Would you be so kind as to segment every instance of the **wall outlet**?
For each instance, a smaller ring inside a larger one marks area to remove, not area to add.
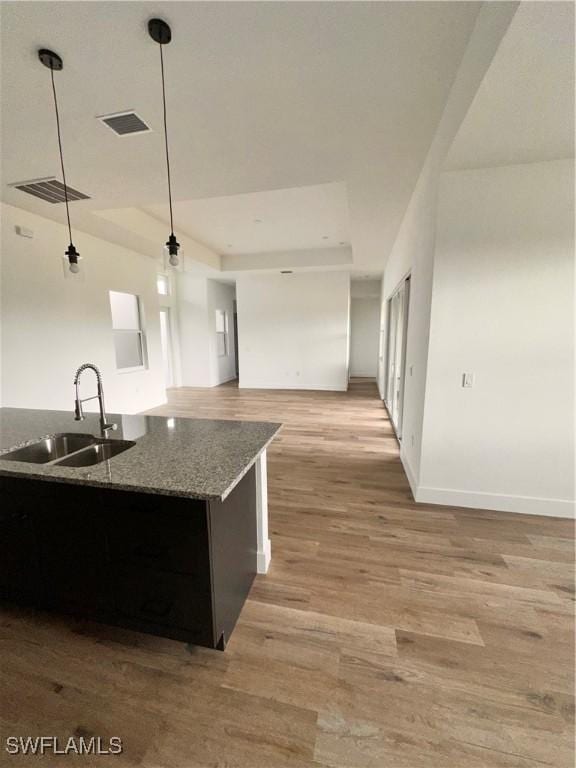
[[[463,373],[462,376],[462,387],[467,388],[469,388],[473,386],[474,382],[474,373]]]

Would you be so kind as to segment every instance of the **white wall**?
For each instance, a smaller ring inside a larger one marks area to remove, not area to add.
[[[407,346],[407,371],[401,458],[417,501],[553,515],[569,515],[574,511],[573,326],[573,161],[490,168],[442,175],[443,160],[479,81],[515,11],[514,4],[484,4],[386,268],[382,284],[382,307],[403,276],[412,273]],[[476,374],[475,387],[462,389],[460,378],[465,371]],[[385,356],[386,313],[381,311],[381,352]],[[383,392],[383,365],[378,380]],[[441,179],[440,213],[437,206]]]
[[[324,268],[338,267],[352,264],[352,250],[350,246],[341,247],[308,249],[285,251],[274,251],[240,254],[224,254],[221,258],[222,270],[230,272],[249,271],[253,272],[258,271],[268,274],[271,270],[292,269],[304,269],[312,271]]]
[[[544,514],[569,514],[574,494],[574,216],[574,161],[566,160],[443,173],[440,190],[420,480],[416,500]],[[462,372],[474,372],[474,387],[461,388]]]
[[[402,460],[412,486],[417,482],[420,470],[420,455],[428,349],[428,342],[435,236],[437,185],[437,170],[433,167],[427,169],[419,181],[385,271],[382,287],[381,316],[381,344],[378,383],[381,396],[384,397],[384,372],[386,356],[387,312],[387,301],[407,274],[411,274],[406,354],[406,371],[403,414],[403,438],[401,450]]]
[[[213,387],[235,378],[235,352],[233,326],[234,286],[185,272],[176,274],[176,301],[178,318],[180,357],[180,381],[182,386],[199,387]],[[216,332],[216,308],[227,312],[229,320],[229,349],[227,356],[219,357],[217,353]]]
[[[350,376],[375,377],[377,372],[378,347],[379,339],[380,301],[379,297],[352,297],[351,298],[351,328],[350,351]]]
[[[349,308],[350,284],[349,274],[341,272],[326,272],[240,276],[237,281],[237,302],[239,346],[240,388],[265,388],[346,390],[348,381]]]
[[[225,284],[214,280],[208,280],[208,308],[209,318],[211,375],[212,387],[236,379],[234,327],[234,309],[235,289],[234,285]],[[228,323],[228,343],[227,354],[223,356],[218,356],[216,336],[216,309],[226,312]]]
[[[208,280],[203,277],[197,277],[189,273],[176,273],[176,294],[178,321],[181,365],[180,380],[182,386],[201,387],[212,387],[211,349],[210,344],[210,330],[208,312]]]
[[[384,392],[384,373],[386,326],[386,301],[406,274],[411,273],[411,288],[407,340],[406,380],[405,384],[401,457],[412,488],[416,488],[419,478],[427,362],[435,239],[438,180],[446,154],[501,40],[516,10],[516,3],[485,3],[481,9],[434,138],[390,255],[386,263],[382,284],[380,362],[378,384],[382,397]]]
[[[156,285],[157,265],[149,258],[81,232],[74,232],[74,242],[82,257],[83,281],[63,279],[62,256],[68,244],[68,232],[62,225],[3,203],[1,207],[2,235],[1,284],[2,329],[2,402],[4,406],[72,410],[74,393],[72,383],[75,370],[81,363],[89,361],[99,365],[103,374],[108,411],[133,413],[165,403],[161,357],[158,299]],[[115,365],[109,298],[109,290],[130,292],[139,295],[144,316],[149,366],[147,370],[118,374]],[[33,229],[34,239],[27,239],[16,235],[14,227],[18,224]],[[93,386],[87,374],[84,395],[91,394]],[[87,410],[93,409],[93,403],[87,403]]]
[[[167,295],[158,294],[159,307],[169,311],[169,339],[172,368],[172,387],[182,386],[182,367],[180,345],[180,332],[178,318],[177,272],[173,270],[166,270],[165,268],[158,272],[168,279],[169,291]]]

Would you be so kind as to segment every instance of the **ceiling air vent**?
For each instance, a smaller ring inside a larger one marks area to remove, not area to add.
[[[65,202],[64,185],[54,177],[49,177],[29,181],[13,183],[8,186],[10,186],[39,198],[50,203],[61,203]],[[69,201],[89,199],[89,196],[74,189],[67,185],[67,193]]]
[[[150,127],[133,111],[118,113],[109,115],[99,116],[98,119],[114,131],[118,136],[124,136],[137,133],[150,132]]]

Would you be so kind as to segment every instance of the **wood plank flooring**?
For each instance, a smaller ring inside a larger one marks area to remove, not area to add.
[[[250,391],[234,388],[172,390],[168,405],[154,412],[180,416],[283,421],[284,429],[269,451],[269,496],[273,562],[268,576],[258,577],[225,654],[198,648],[190,654],[182,644],[38,613],[4,609],[0,615],[0,724],[3,735],[115,735],[123,738],[124,754],[110,758],[61,757],[61,765],[107,765],[149,768],[447,768],[571,768],[574,764],[574,530],[571,521],[414,504],[399,458],[397,444],[373,382],[356,381],[347,393]],[[1,743],[0,765],[55,765],[53,758],[10,758]]]

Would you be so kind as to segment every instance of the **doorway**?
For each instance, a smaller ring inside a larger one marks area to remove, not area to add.
[[[167,308],[160,308],[160,330],[163,366],[165,386],[167,388],[172,387],[174,383],[173,372],[173,362],[171,338],[171,323],[170,310]]]
[[[402,282],[389,299],[387,308],[388,320],[387,352],[385,402],[387,408],[398,439],[402,439],[403,408],[405,380],[407,331],[410,288],[410,275],[402,281]]]

